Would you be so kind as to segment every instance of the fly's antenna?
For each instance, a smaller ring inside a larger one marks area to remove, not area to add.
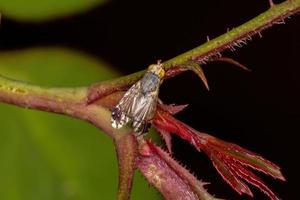
[[[162,60],[160,59],[158,60],[157,61],[157,65],[158,65],[162,66],[162,62],[161,64]]]

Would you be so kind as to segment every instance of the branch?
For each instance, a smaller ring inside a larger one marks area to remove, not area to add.
[[[246,45],[247,41],[251,41],[252,36],[257,35],[261,36],[261,32],[275,24],[283,24],[285,19],[296,13],[300,11],[300,0],[289,0],[277,5],[273,5],[270,9],[238,27],[234,28],[226,33],[212,40],[208,41],[204,44],[180,55],[176,57],[165,62],[164,65],[168,69],[174,66],[180,65],[190,60],[197,61],[204,64],[212,59],[222,52],[229,49],[234,50],[235,48],[239,48]]]
[[[115,144],[116,148],[119,167],[119,183],[118,198],[116,199],[123,200],[129,200],[130,198],[131,191],[134,175],[134,173],[136,169],[136,158],[138,154],[137,142],[133,133],[132,134],[128,134],[125,136],[116,140],[115,139]]]
[[[87,88],[84,87],[80,88],[50,88],[42,87],[11,79],[0,76],[0,101],[11,104],[26,108],[30,108],[45,111],[59,113],[76,116],[76,113],[73,113],[74,107],[84,103],[86,96],[87,92]]]
[[[21,107],[56,113],[62,114],[76,118],[82,119],[88,121],[104,131],[113,138],[116,139],[132,131],[128,128],[129,129],[116,130],[111,127],[110,120],[110,111],[106,108],[99,105],[86,105],[86,100],[88,91],[88,87],[70,88],[51,88],[43,87],[7,78],[0,76],[0,102],[16,105]]]
[[[229,49],[232,51],[247,44],[248,41],[251,41],[253,36],[258,35],[261,37],[261,32],[266,29],[276,24],[283,24],[285,19],[298,12],[300,12],[300,0],[288,0],[278,5],[272,4],[270,9],[249,21],[212,40],[207,41],[206,43],[173,58],[163,63],[164,66],[167,71],[175,70],[177,74],[186,70],[177,70],[178,67],[187,67],[183,65],[190,61],[205,64],[208,62],[220,57],[222,52]],[[92,85],[90,88],[88,96],[88,103],[92,103],[105,96],[118,91],[126,90],[131,85],[141,78],[141,77],[145,72],[145,70],[109,81],[100,82]],[[169,74],[174,74],[166,72]]]

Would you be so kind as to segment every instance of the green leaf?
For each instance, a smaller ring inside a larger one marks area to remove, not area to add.
[[[84,200],[115,199],[117,195],[118,179],[118,166],[112,140],[107,135],[88,123],[61,115],[20,108],[10,105],[0,104],[0,199],[11,200]],[[83,86],[93,82],[117,76],[117,72],[104,63],[73,51],[59,48],[38,48],[28,50],[0,53],[0,74],[12,78],[26,81],[47,86]],[[149,188],[147,183],[140,176],[134,181],[132,199],[158,199],[159,195],[154,190]]]
[[[92,8],[98,5],[101,5],[109,0],[0,0],[0,7],[1,13],[5,16],[18,20],[23,21],[31,21],[36,22],[43,21],[55,18],[67,16],[82,12]]]

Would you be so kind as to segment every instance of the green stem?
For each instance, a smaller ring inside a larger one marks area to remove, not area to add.
[[[121,137],[131,131],[129,128],[120,130],[113,129],[110,124],[110,111],[106,108],[99,105],[87,105],[86,102],[87,93],[88,89],[86,87],[76,88],[52,88],[42,87],[11,79],[0,76],[0,102],[4,102],[10,104],[16,105],[21,107],[45,111],[50,112],[58,113],[70,116],[88,121],[103,130],[109,135],[117,140],[120,136]]]
[[[214,39],[207,42],[206,43],[175,57],[165,62],[164,65],[167,69],[171,68],[173,66],[180,65],[190,60],[204,61],[217,54],[225,50],[234,48],[238,48],[250,40],[252,36],[256,35],[260,35],[261,31],[265,30],[275,24],[280,24],[285,22],[283,20],[295,13],[300,11],[300,0],[289,0],[277,5],[274,5],[268,10],[249,21],[241,25]]]
[[[269,9],[263,13],[249,21],[212,40],[209,41],[193,49],[175,57],[163,63],[164,67],[168,70],[174,67],[184,67],[185,62],[194,61],[202,64],[213,59],[225,50],[239,48],[251,40],[254,35],[261,35],[261,32],[275,24],[279,24],[284,22],[283,20],[300,11],[300,0],[288,0],[280,4],[274,5]],[[141,77],[145,72],[145,70],[132,74],[113,80],[97,83],[91,86],[88,95],[88,104],[96,101],[104,96],[108,95],[116,91],[125,90],[131,85],[141,78]]]
[[[18,81],[0,76],[0,101],[3,102],[27,108],[30,108],[65,114],[70,114],[69,111],[74,105],[78,104],[82,104],[85,100],[87,88],[51,88],[41,87],[36,85],[32,85],[24,82]]]

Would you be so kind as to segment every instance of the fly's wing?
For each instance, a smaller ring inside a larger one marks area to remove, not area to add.
[[[112,127],[117,129],[121,128],[130,121],[132,117],[131,113],[134,106],[138,100],[137,99],[140,93],[141,87],[141,83],[142,82],[138,81],[126,92],[120,101],[117,105],[112,111],[112,115],[111,119]]]
[[[155,112],[157,104],[158,96],[159,85],[156,85],[155,89],[151,92],[143,93],[141,87],[142,83],[139,81],[135,84],[127,91],[118,104],[112,111],[112,127],[118,129],[122,127],[126,124],[131,120],[133,121],[133,127],[135,132],[140,135],[148,131],[150,124]]]
[[[150,122],[154,116],[157,104],[158,96],[158,86],[157,89],[154,91],[145,95],[140,95],[138,100],[134,107],[132,115],[133,117],[133,126],[134,130],[138,135],[142,135],[143,133],[147,132],[150,127]]]
[[[155,113],[158,97],[158,88],[152,92],[145,94],[141,94],[141,84],[142,83],[138,82],[130,88],[125,94],[116,107],[112,110],[112,127],[118,129],[122,127],[126,124],[131,120],[133,121],[133,127],[135,132],[140,135],[148,131],[150,124],[149,122],[151,121]]]

